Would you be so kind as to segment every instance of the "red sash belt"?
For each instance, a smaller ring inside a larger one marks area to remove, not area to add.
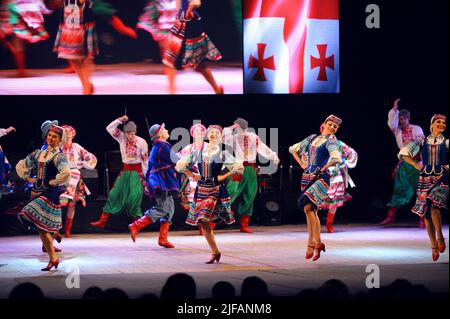
[[[142,172],[142,167],[141,163],[133,164],[129,164],[123,163],[123,167],[122,171],[133,171]]]

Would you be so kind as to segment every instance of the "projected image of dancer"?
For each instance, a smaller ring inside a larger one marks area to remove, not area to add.
[[[214,233],[210,225],[211,222],[217,223],[224,222],[231,225],[235,221],[231,206],[230,197],[226,189],[224,182],[227,178],[237,174],[242,174],[244,169],[242,163],[236,161],[228,152],[222,151],[221,145],[222,141],[222,128],[217,125],[212,125],[208,127],[207,135],[209,143],[195,152],[187,154],[178,162],[176,167],[177,171],[184,173],[197,181],[197,185],[194,198],[187,218],[186,223],[195,226],[199,225],[203,229],[203,233],[211,250],[211,259],[205,263],[210,264],[220,261],[221,255],[216,243]],[[221,172],[222,166],[225,166],[229,171],[223,175]],[[189,169],[196,165],[199,173],[195,173]]]
[[[143,12],[139,18],[137,25],[138,28],[150,33],[159,46],[161,58],[163,57],[165,47],[166,48],[169,32],[176,20],[177,11],[176,0],[149,0],[146,5]],[[173,94],[176,92],[175,83],[176,69],[163,64],[163,68],[168,80],[168,90],[169,94]]]
[[[389,207],[387,217],[379,225],[386,225],[394,223],[396,218],[397,212],[400,208],[408,203],[414,194],[418,179],[419,173],[415,168],[415,167],[404,161],[399,161],[396,166],[393,172],[394,182],[394,190],[390,202],[386,205]],[[424,138],[424,134],[421,128],[416,125],[410,124],[411,113],[404,109],[398,111],[398,104],[401,99],[397,99],[394,103],[393,107],[388,114],[388,125],[395,136],[398,148],[401,149],[406,145],[412,141]],[[420,217],[419,225],[420,229],[425,227],[423,217]],[[416,156],[413,160],[417,163],[421,162],[420,156]]]
[[[211,86],[216,94],[223,94],[224,90],[223,86],[219,86],[216,81],[211,70],[206,64],[206,60],[215,61],[220,60],[222,57],[219,51],[212,42],[204,30],[202,24],[200,16],[196,9],[201,6],[201,0],[177,0],[177,14],[175,23],[171,29],[168,37],[163,56],[163,63],[172,69],[183,70],[193,69],[201,74]]]
[[[67,207],[67,214],[64,229],[66,238],[71,237],[71,229],[75,212],[76,204],[79,200],[82,204],[84,208],[86,205],[86,199],[85,201],[86,194],[90,194],[89,190],[85,184],[81,175],[81,169],[87,169],[91,170],[95,169],[97,162],[97,158],[80,145],[72,141],[76,135],[76,131],[72,126],[66,125],[62,125],[66,133],[66,141],[62,148],[63,153],[66,155],[70,170],[70,176],[66,190],[60,197],[61,206]]]
[[[44,19],[43,14],[49,14],[53,12],[47,9],[42,0],[0,0],[0,43],[6,47],[13,55],[17,70],[17,77],[27,77],[26,64],[26,56],[25,51],[27,43],[36,43],[50,38],[44,27]]]
[[[443,133],[446,127],[446,115],[437,114],[432,117],[430,125],[431,134],[424,139],[412,141],[402,148],[399,153],[399,158],[415,168],[419,173],[419,177],[416,192],[416,202],[411,211],[421,217],[425,217],[425,225],[430,240],[432,251],[432,260],[437,262],[440,253],[444,253],[446,248],[445,241],[442,230],[442,225],[440,209],[448,209],[448,202],[449,188],[448,184],[449,174],[448,152],[449,148],[449,139],[444,137]],[[422,163],[418,163],[415,158],[419,153],[422,159]]]
[[[290,147],[289,151],[299,164],[302,162],[301,157],[307,152],[307,165],[302,176],[301,185],[301,194],[298,201],[299,206],[306,214],[308,233],[309,236],[305,258],[308,259],[318,260],[322,251],[325,252],[325,244],[321,242],[320,231],[320,220],[318,216],[318,210],[342,206],[344,202],[351,198],[350,195],[344,192],[341,196],[336,196],[332,199],[327,195],[330,188],[332,174],[338,170],[337,164],[342,164],[342,157],[335,135],[343,120],[331,114],[323,123],[323,132],[319,135],[313,134],[300,142]]]
[[[95,24],[93,12],[93,0],[62,0],[60,12],[61,20],[53,51],[57,52],[59,58],[68,60],[81,82],[83,88],[82,93],[85,95],[90,95],[94,93],[94,86],[91,80],[93,65],[93,59],[99,53],[97,35],[95,31]]]
[[[59,263],[53,243],[54,236],[59,236],[58,232],[62,225],[61,208],[59,197],[63,191],[62,188],[69,178],[70,170],[66,157],[60,148],[64,130],[57,125],[57,121],[47,121],[41,127],[43,135],[46,138],[47,146],[44,150],[39,149],[34,151],[25,158],[17,163],[16,167],[16,171],[19,177],[34,185],[31,190],[32,201],[26,205],[19,214],[19,218],[23,223],[31,228],[38,230],[43,246],[43,250],[47,252],[50,260],[47,267],[40,269],[43,271],[50,271],[53,267],[57,268]],[[36,178],[31,177],[34,171],[36,171]]]
[[[136,31],[132,28],[124,24],[124,23],[117,15],[117,10],[109,3],[102,0],[95,0],[92,7],[92,11],[98,21],[102,21],[106,22],[115,30],[119,33],[125,36],[129,37],[133,39],[137,39]],[[73,73],[75,72],[70,62],[64,70],[65,73]]]

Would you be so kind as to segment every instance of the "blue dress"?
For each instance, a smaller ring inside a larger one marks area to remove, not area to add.
[[[37,150],[30,154],[23,161],[24,165],[30,172],[22,177],[29,177],[32,170],[36,170],[36,182],[31,189],[31,202],[26,205],[19,214],[19,218],[30,226],[34,226],[48,232],[57,232],[61,227],[62,218],[61,215],[61,207],[59,197],[64,191],[64,186],[54,186],[49,184],[50,180],[54,179],[59,172],[64,169],[70,170],[66,156],[59,150],[55,150],[50,158],[45,162],[38,161],[43,150]]]
[[[186,161],[191,167],[197,164],[198,170],[201,178],[197,183],[193,202],[190,202],[191,206],[185,223],[195,226],[202,222],[207,222],[212,221],[216,223],[223,222],[227,224],[231,224],[235,222],[234,214],[231,209],[230,197],[223,182],[219,182],[217,178],[221,175],[222,165],[230,168],[234,165],[234,159],[228,153],[221,151],[219,146],[218,151],[211,156],[205,158],[203,149],[189,155]]]
[[[321,168],[327,164],[332,154],[336,152],[340,153],[339,145],[336,138],[330,136],[326,136],[326,141],[318,146],[314,146],[314,141],[320,136],[312,135],[290,148],[291,153],[297,152],[300,157],[305,153],[307,153],[308,162],[301,179],[301,193],[298,202],[299,208],[303,210],[308,203],[312,203],[317,209],[327,210],[331,208],[343,206],[344,202],[352,197],[346,192],[344,196],[331,199],[328,194],[331,176],[328,170],[324,172],[320,172]]]
[[[448,197],[449,193],[448,184],[448,171],[444,167],[448,162],[448,140],[441,135],[435,137],[431,135],[425,139],[413,141],[400,150],[399,157],[408,156],[413,157],[420,153],[424,167],[420,172],[419,179],[416,190],[416,201],[414,206],[411,211],[420,216],[424,216],[427,212],[430,204],[435,207],[448,209]]]

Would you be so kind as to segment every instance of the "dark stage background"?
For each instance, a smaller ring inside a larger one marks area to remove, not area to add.
[[[237,116],[248,119],[252,127],[279,128],[279,146],[286,147],[313,133],[318,133],[319,125],[330,112],[343,118],[343,123],[337,135],[341,139],[357,150],[359,154],[359,164],[350,173],[358,188],[350,190],[354,198],[338,212],[338,218],[347,221],[379,221],[384,215],[392,190],[393,183],[391,173],[397,161],[397,148],[394,137],[387,126],[387,114],[397,96],[401,98],[400,107],[410,109],[412,116],[411,123],[420,125],[427,135],[429,131],[429,120],[434,113],[448,113],[448,1],[436,0],[426,2],[418,1],[375,1],[380,7],[381,13],[381,29],[369,29],[365,28],[366,6],[374,1],[357,1],[343,0],[341,6],[341,94],[316,95],[178,96],[43,96],[30,97],[10,96],[1,96],[0,127],[15,126],[18,131],[0,139],[6,153],[31,151],[31,140],[40,145],[40,124],[47,119],[57,119],[62,123],[72,124],[78,131],[76,141],[96,154],[100,160],[99,169],[101,173],[103,152],[118,149],[117,144],[105,130],[107,123],[124,114],[124,106],[128,105],[128,114],[138,125],[139,136],[147,137],[144,115],[148,117],[151,123],[164,121],[169,129],[176,127],[190,127],[193,119],[200,119],[207,124],[231,125]],[[304,214],[290,212],[295,206],[297,190],[285,188],[282,195],[290,206],[284,214],[292,214],[290,221],[294,221]],[[294,170],[294,189],[299,185],[300,170]],[[286,168],[291,162],[291,158],[284,153],[280,156]],[[403,218],[416,219],[405,207]],[[224,24],[221,37],[228,38],[228,31]],[[123,6],[138,6],[133,1]]]

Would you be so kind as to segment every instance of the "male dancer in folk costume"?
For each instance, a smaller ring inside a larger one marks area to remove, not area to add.
[[[174,248],[175,246],[167,240],[167,236],[175,209],[173,197],[179,195],[179,185],[175,166],[179,158],[173,151],[171,145],[167,141],[170,136],[168,131],[165,127],[164,123],[160,124],[154,124],[149,131],[150,137],[153,142],[153,146],[150,152],[148,170],[146,176],[151,196],[155,198],[156,204],[150,209],[145,212],[144,216],[129,225],[132,239],[134,242],[139,231],[160,219],[160,232],[158,245],[167,248]]]
[[[85,169],[94,170],[97,163],[97,158],[91,153],[77,143],[74,143],[73,140],[76,135],[76,131],[72,126],[66,125],[62,125],[66,132],[66,141],[62,148],[63,153],[65,154],[71,170],[68,185],[65,192],[60,197],[61,206],[68,206],[65,225],[64,229],[66,237],[71,237],[71,229],[73,220],[75,213],[75,209],[77,201],[80,201],[85,208],[86,204],[85,196],[90,194],[88,189],[81,177],[81,169]]]
[[[425,218],[425,224],[431,245],[432,251],[432,260],[437,262],[440,253],[444,253],[446,248],[444,236],[442,230],[442,225],[440,209],[448,209],[449,181],[449,164],[448,160],[449,140],[443,136],[446,126],[446,116],[441,114],[436,114],[431,118],[430,128],[431,134],[424,139],[412,141],[402,148],[399,153],[399,158],[408,163],[419,172],[419,178],[417,184],[415,205],[412,209],[413,213]],[[423,163],[416,162],[414,158],[417,154],[421,154]]]
[[[419,176],[419,172],[411,165],[404,161],[399,161],[393,172],[394,182],[394,188],[391,200],[387,205],[389,208],[386,219],[381,222],[380,225],[385,225],[393,223],[395,220],[398,209],[407,204],[411,199],[414,194]],[[412,141],[419,140],[424,138],[424,134],[421,128],[416,125],[410,124],[410,112],[406,110],[398,110],[398,103],[401,99],[397,99],[394,103],[393,107],[388,114],[388,125],[395,136],[399,150]],[[424,228],[424,221],[422,215],[420,218],[419,227]],[[419,154],[414,159],[418,164],[421,160]]]
[[[13,186],[10,183],[8,179],[8,175],[11,169],[11,166],[6,157],[0,144],[0,199],[1,199],[3,192],[8,193],[9,193],[14,189],[9,186]],[[10,126],[9,128],[3,129],[5,128],[0,128],[0,137],[2,137],[14,131],[15,133],[16,129],[14,127]]]
[[[90,224],[95,227],[104,228],[110,216],[120,214],[124,211],[135,220],[142,216],[141,202],[144,191],[148,191],[144,175],[147,170],[148,150],[148,144],[144,139],[136,135],[137,127],[133,121],[128,121],[128,117],[125,115],[110,123],[106,129],[110,134],[119,144],[123,164],[123,168],[116,180],[114,186],[109,193],[107,201],[99,220]],[[125,123],[122,133],[118,126]]]
[[[31,200],[22,210],[19,214],[19,218],[22,222],[30,227],[38,230],[43,246],[43,251],[48,253],[50,259],[48,265],[41,271],[48,271],[54,267],[58,268],[59,260],[55,253],[58,252],[53,245],[53,240],[55,236],[59,235],[58,231],[61,226],[61,208],[59,198],[62,191],[60,187],[66,183],[69,177],[70,171],[65,155],[61,151],[60,146],[63,138],[64,130],[58,126],[58,121],[46,121],[41,127],[43,135],[46,139],[47,145],[45,150],[38,149],[31,153],[24,159],[18,162],[16,166],[16,171],[19,177],[34,185],[31,190]],[[36,172],[36,178],[31,177],[34,172]]]
[[[240,231],[246,233],[250,233],[254,232],[249,227],[249,221],[253,213],[253,202],[256,196],[258,188],[258,175],[256,162],[256,158],[258,154],[274,162],[275,165],[278,165],[279,161],[278,155],[266,145],[260,139],[255,133],[248,131],[248,122],[242,118],[238,118],[232,126],[223,129],[223,143],[233,147],[234,155],[239,162],[243,163],[245,168],[242,176],[235,176],[228,178],[227,189],[232,203],[237,202],[237,212],[240,216]]]

